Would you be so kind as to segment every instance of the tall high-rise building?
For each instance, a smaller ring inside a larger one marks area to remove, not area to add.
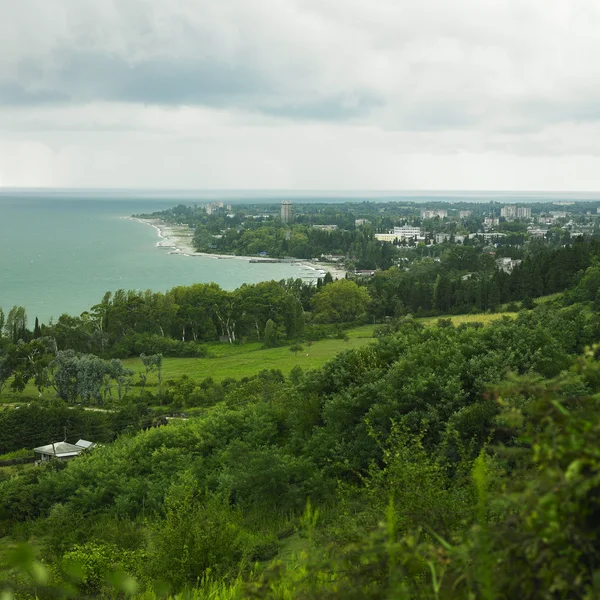
[[[284,223],[292,223],[294,218],[293,213],[293,207],[291,201],[283,201],[281,204],[281,221]]]
[[[505,205],[501,210],[501,217],[510,218],[531,218],[531,207],[518,207],[515,205]]]

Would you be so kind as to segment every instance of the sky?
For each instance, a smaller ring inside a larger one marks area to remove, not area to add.
[[[596,0],[0,0],[0,187],[62,187],[335,190],[600,190],[600,2]]]

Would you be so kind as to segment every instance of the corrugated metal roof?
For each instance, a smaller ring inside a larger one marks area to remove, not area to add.
[[[83,439],[80,439],[75,445],[77,446],[85,449],[93,447],[96,445],[95,442],[88,441]]]
[[[34,448],[34,452],[59,457],[63,457],[74,456],[82,452],[83,448],[66,442],[56,442],[56,443]]]

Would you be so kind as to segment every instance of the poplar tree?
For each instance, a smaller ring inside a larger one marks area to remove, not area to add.
[[[34,331],[33,335],[34,339],[39,339],[37,338],[41,337],[41,329],[39,323],[38,317],[36,316],[35,320]]]

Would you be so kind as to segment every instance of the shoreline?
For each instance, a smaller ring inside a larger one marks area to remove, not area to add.
[[[242,260],[248,262],[262,259],[261,257],[197,252],[193,245],[193,233],[186,225],[177,226],[158,219],[147,219],[128,216],[124,218],[151,226],[156,230],[159,240],[156,244],[156,248],[169,250],[169,254],[173,254],[191,257],[204,257],[223,260],[231,259]],[[292,264],[305,269],[309,269],[314,272],[299,278],[315,280],[329,272],[334,280],[346,278],[346,271],[333,265],[317,263],[301,259],[295,259],[289,263],[279,262],[272,264]],[[268,264],[269,257],[264,257],[266,261],[259,264]]]

